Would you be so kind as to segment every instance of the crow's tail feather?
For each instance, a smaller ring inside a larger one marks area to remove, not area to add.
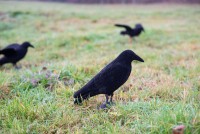
[[[73,94],[75,95],[73,96],[75,100],[74,101],[75,104],[82,103],[82,101],[87,99],[98,94],[98,90],[93,89],[89,88],[86,86],[85,86],[79,90]]]

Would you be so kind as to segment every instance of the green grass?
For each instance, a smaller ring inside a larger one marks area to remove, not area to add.
[[[21,43],[25,41],[30,41],[36,48],[30,49],[25,59],[20,62],[22,69],[16,70],[10,65],[6,65],[0,68],[0,133],[120,133],[129,133],[144,134],[151,133],[166,134],[171,133],[173,127],[180,124],[186,125],[185,133],[189,133],[196,134],[200,133],[200,44],[199,36],[200,34],[200,7],[196,5],[127,5],[103,5],[70,5],[58,3],[16,2],[0,2],[0,49],[11,43],[16,42]],[[81,106],[77,106],[73,104],[73,93],[81,87],[93,77],[96,73],[125,49],[131,49],[144,59],[145,63],[132,63],[133,69],[128,81],[116,92],[114,98],[116,105],[108,110],[97,110],[97,108],[104,100],[104,96],[100,95],[92,98]],[[143,23],[146,31],[131,44],[128,41],[128,37],[123,37],[119,35],[121,29],[114,27],[114,23],[124,23],[132,25],[139,22]]]

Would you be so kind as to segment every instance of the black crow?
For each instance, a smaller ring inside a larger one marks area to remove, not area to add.
[[[28,50],[28,47],[30,47],[34,48],[35,47],[28,42],[24,42],[22,45],[16,44],[17,43],[9,45],[5,48],[1,50],[0,49],[0,54],[4,55],[0,60],[0,66],[1,66],[7,63],[11,63],[17,68],[18,68],[17,66],[17,62],[18,62],[25,57],[26,54]]]
[[[137,55],[131,50],[125,50],[114,60],[105,67],[84,86],[81,89],[74,93],[74,103],[77,104],[82,102],[82,100],[84,100],[96,95],[101,94],[105,94],[106,98],[106,104],[110,104],[110,102],[112,103],[112,99],[114,91],[116,90],[122,85],[126,82],[130,74],[132,69],[131,62],[134,60],[141,61],[139,62],[144,62],[144,60]],[[111,96],[110,101],[109,103],[108,101],[109,99],[109,96]]]
[[[128,35],[132,41],[132,38],[140,35],[142,31],[145,31],[142,25],[141,24],[137,24],[136,23],[135,28],[131,28],[130,26],[126,25],[119,24],[115,24],[115,26],[120,27],[122,27],[126,29],[125,31],[121,31],[121,33],[119,34],[124,35]]]

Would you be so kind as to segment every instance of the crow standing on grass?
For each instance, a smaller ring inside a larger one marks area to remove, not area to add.
[[[130,74],[132,69],[131,62],[134,60],[141,61],[139,62],[144,62],[144,60],[137,55],[131,50],[125,50],[114,60],[105,67],[93,78],[83,87],[81,89],[74,93],[74,99],[75,99],[74,103],[77,104],[82,102],[82,100],[84,100],[96,95],[101,94],[105,94],[106,98],[106,103],[101,105],[101,108],[106,108],[106,104],[109,104],[111,104],[114,91],[116,90],[122,85],[126,82]],[[110,99],[110,103],[109,100],[109,96],[111,96]]]
[[[0,56],[1,54],[4,55],[1,59],[0,57],[0,66],[1,66],[8,63],[12,63],[14,67],[18,69],[17,65],[17,61],[18,62],[25,57],[26,54],[28,50],[28,47],[30,47],[34,48],[35,47],[28,42],[24,42],[22,45],[16,44],[17,43],[9,45],[5,48],[1,50],[0,51]]]
[[[135,28],[131,28],[130,26],[126,25],[119,24],[115,24],[115,26],[125,28],[125,31],[121,31],[121,33],[119,34],[124,35],[128,35],[130,37],[130,41],[132,42],[132,38],[140,35],[142,31],[145,31],[142,25],[143,24],[137,24],[136,23]]]

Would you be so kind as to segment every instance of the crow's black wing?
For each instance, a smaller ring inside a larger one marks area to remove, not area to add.
[[[126,67],[126,66],[119,63],[113,63],[115,64],[111,64],[106,67],[94,77],[94,84],[96,88],[99,92],[99,94],[110,94],[112,93],[123,84],[125,83],[129,76],[131,71],[131,68]]]
[[[120,27],[122,27],[129,31],[133,29],[129,26],[127,25],[118,24],[115,24],[115,26]]]
[[[20,46],[20,45],[15,43],[15,44],[8,45],[8,46],[3,49],[15,49],[15,50],[19,48]]]
[[[11,48],[7,48],[7,49],[0,50],[0,54],[2,54],[6,56],[7,57],[13,56],[16,55],[17,51],[16,50]]]
[[[6,56],[7,57],[13,56],[17,54],[17,48],[20,46],[17,44],[13,44],[11,45],[10,45],[1,50],[0,49],[0,54],[2,54]]]
[[[0,60],[0,66],[4,64],[9,62],[9,58],[6,57],[2,57]]]

